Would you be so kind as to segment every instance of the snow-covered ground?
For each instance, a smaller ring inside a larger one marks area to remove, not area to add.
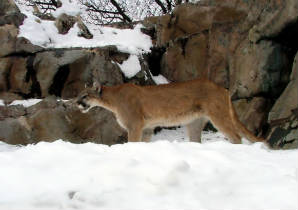
[[[12,146],[0,142],[0,210],[21,209],[123,209],[127,210],[140,209],[156,210],[165,209],[194,209],[265,210],[294,210],[298,208],[298,187],[297,180],[298,176],[297,161],[298,155],[297,150],[280,151],[273,151],[266,148],[261,143],[236,145],[229,143],[218,133],[204,133],[202,144],[189,142],[185,136],[185,130],[181,128],[177,130],[164,130],[155,136],[151,143],[128,143],[120,145],[108,146],[90,143],[82,144],[73,144],[59,140],[53,143],[42,142],[35,145],[21,146]]]
[[[51,143],[42,142],[34,145],[22,146],[13,146],[0,142],[0,210],[33,209],[101,209],[105,210],[114,209],[132,210],[137,209],[159,210],[168,209],[256,210],[291,210],[298,209],[298,168],[297,164],[298,150],[278,151],[269,150],[262,143],[235,145],[227,142],[220,133],[204,133],[202,144],[188,142],[184,128],[176,130],[164,130],[153,137],[151,143],[128,143],[120,145],[108,146],[90,143],[82,144],[72,144],[61,140]],[[95,37],[91,40],[86,40],[77,36],[77,29],[76,25],[67,35],[60,35],[52,22],[40,20],[22,7],[21,9],[28,17],[21,28],[19,36],[24,36],[35,44],[45,47],[94,47],[115,44],[119,50],[131,53],[130,59],[121,67],[123,71],[132,69],[136,72],[139,68],[139,64],[136,58],[140,53],[149,51],[152,44],[150,38],[140,32],[140,24],[133,30],[122,30],[111,28],[89,28]],[[60,11],[75,15],[81,10],[74,6],[65,5],[53,15],[58,16]],[[16,101],[9,105],[20,104],[30,106],[40,101],[32,100],[27,102],[21,101]],[[153,78],[160,83],[168,83],[165,78],[159,76]],[[132,77],[131,72],[126,72],[127,77]],[[5,104],[0,100],[0,106]]]

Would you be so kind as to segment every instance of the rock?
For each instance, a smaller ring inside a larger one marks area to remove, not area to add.
[[[9,84],[8,79],[10,71],[12,64],[12,59],[10,58],[0,58],[0,92],[4,91],[3,92],[8,90],[9,88]]]
[[[15,105],[17,106],[0,106],[0,121],[3,120],[5,120],[7,118],[17,118],[25,115],[26,113],[26,111],[24,107],[20,105]]]
[[[289,70],[289,61],[281,46],[280,45],[270,41],[262,41],[256,45],[251,45],[247,40],[241,43],[234,55],[230,61],[230,91],[234,98],[238,98],[251,97],[260,94],[265,94],[273,96],[271,97],[276,97],[280,94],[280,90],[281,84],[288,80]]]
[[[210,7],[199,7],[195,5],[187,4],[183,4],[175,8],[172,15],[166,15],[161,17],[158,23],[157,32],[157,46],[163,46],[171,40],[175,40],[177,38],[202,32],[210,28],[212,22],[214,9]],[[200,19],[197,18],[200,17]]]
[[[0,26],[3,26],[7,24],[10,24],[15,26],[18,27],[22,24],[25,17],[25,15],[21,13],[20,12],[20,11],[16,5],[13,0],[1,0],[0,5]]]
[[[183,81],[193,79],[199,77],[205,77],[227,88],[229,87],[229,58],[232,50],[234,50],[244,37],[243,32],[246,29],[242,25],[248,12],[237,7],[230,7],[220,4],[216,7],[207,5],[198,5],[184,4],[175,8],[172,15],[162,16],[159,21],[154,20],[157,24],[157,39],[156,46],[167,46],[166,52],[163,57],[161,71],[164,76],[173,81]]]
[[[292,114],[292,110],[293,110],[298,107],[298,77],[297,73],[298,65],[298,53],[297,53],[294,61],[293,68],[290,78],[291,78],[291,80],[288,85],[274,105],[269,114],[269,116],[268,120],[271,121],[287,117]]]
[[[26,119],[23,117],[22,117],[15,119],[11,118],[7,118],[3,121],[0,121],[0,140],[5,142],[9,144],[11,144],[20,145],[18,144],[25,145],[31,143],[33,143],[31,139],[30,133],[30,129],[27,125]]]
[[[110,85],[121,84],[123,81],[123,76],[117,64],[111,61],[117,60],[120,62],[128,58],[127,53],[114,52],[112,48],[99,48],[92,50],[86,50],[82,49],[74,50],[71,49],[67,50],[62,50],[64,49],[39,53],[35,56],[33,67],[36,72],[36,76],[41,88],[41,96],[45,97],[49,95],[53,95],[65,98],[70,98],[75,97],[84,89],[86,84],[92,84],[95,79],[105,85]]]
[[[0,57],[3,57],[15,52],[16,46],[16,42],[17,38],[18,30],[14,25],[3,25],[5,26],[0,26],[0,49],[1,47],[0,53]]]
[[[270,104],[269,103],[265,98],[259,97],[255,97],[250,100],[246,99],[241,99],[233,102],[234,107],[237,113],[239,119],[245,126],[245,127],[256,135],[262,132],[261,127],[265,124],[267,116],[266,113]]]
[[[93,34],[89,31],[88,27],[84,24],[79,15],[77,18],[77,25],[80,30],[78,33],[79,38],[80,37],[83,37],[87,39],[91,39],[93,38]]]
[[[113,114],[108,111],[98,107],[92,109],[87,113],[82,113],[76,109],[67,113],[68,118],[70,119],[71,125],[73,129],[75,134],[79,137],[78,142],[73,141],[77,143],[87,142],[91,141],[92,142],[110,145],[118,143],[122,143],[127,141],[127,135],[125,131],[119,126]]]
[[[14,93],[8,92],[1,92],[0,90],[0,99],[3,100],[5,104],[10,104],[12,101],[17,100],[22,100],[23,98],[19,95]]]
[[[68,15],[64,13],[62,14],[57,18],[55,22],[55,26],[57,27],[59,34],[67,34],[69,30],[73,27],[77,20],[77,18],[73,16]]]
[[[29,55],[34,54],[38,52],[44,51],[44,48],[40,47],[41,46],[34,45],[27,39],[23,37],[18,37],[16,41],[16,50],[15,48],[16,53],[25,55]]]
[[[42,101],[25,109],[22,105],[12,106],[0,106],[0,139],[5,142],[12,144],[27,144],[36,143],[42,141],[46,141],[50,142],[61,139],[75,143],[81,143],[92,142],[110,145],[127,141],[127,134],[118,124],[113,114],[110,112],[101,108],[93,108],[87,114],[83,113],[75,106],[70,102],[57,101],[56,97],[48,97]]]
[[[185,81],[199,77],[207,77],[208,73],[206,67],[208,60],[208,48],[207,50],[208,42],[208,38],[205,34],[200,34],[187,38],[182,38],[170,43],[169,47],[167,49],[166,53],[164,53],[161,64],[161,74],[171,81]]]
[[[111,62],[110,58],[102,55],[100,49],[99,52],[93,52],[89,53],[87,52],[84,57],[81,58],[72,63],[68,65],[69,72],[68,76],[61,94],[62,98],[71,98],[76,96],[84,89],[86,84],[89,85],[93,84],[93,81],[96,80],[104,85],[114,85],[123,83],[123,77],[120,69],[117,64]]]
[[[9,84],[10,88],[9,91],[15,93],[19,93],[27,95],[31,92],[31,89],[32,81],[30,81],[30,79],[27,74],[27,58],[17,57],[11,57],[12,59],[12,64],[9,75]]]
[[[26,117],[29,119],[27,119],[28,123],[32,130],[31,138],[35,142],[43,141],[52,142],[59,139],[67,140],[71,140],[76,138],[72,135],[72,131],[70,126],[69,125],[69,121],[67,120],[65,110],[61,107],[57,107],[54,109],[41,109],[36,112],[30,116]]]
[[[93,37],[93,36],[87,27],[83,22],[80,17],[76,17],[63,13],[55,20],[55,24],[60,34],[67,34],[70,29],[77,23],[77,25],[79,29],[78,35],[79,37],[83,37],[87,39],[92,39]]]
[[[298,72],[298,53],[297,53],[294,61],[293,68],[290,78],[291,80],[286,88],[276,102],[272,108],[269,114],[268,120],[270,125],[270,133],[268,137],[270,144],[276,147],[293,148],[298,148]]]
[[[67,77],[69,72],[68,65],[85,56],[85,50],[71,50],[55,49],[57,50],[37,53],[34,59],[33,68],[36,73],[36,78],[40,86],[41,96],[45,97],[51,94],[58,96],[61,96],[61,92],[63,88],[64,83]],[[51,87],[52,85],[56,86],[55,83],[59,83],[60,86],[55,89],[55,92]],[[57,81],[54,81],[55,75],[60,72],[56,78]]]
[[[266,6],[267,8],[260,14],[259,19],[249,32],[249,37],[251,41],[255,43],[265,37],[274,37],[279,33],[288,25],[292,23],[297,21],[298,13],[298,2],[295,0],[289,0],[283,1],[275,0],[269,2]]]

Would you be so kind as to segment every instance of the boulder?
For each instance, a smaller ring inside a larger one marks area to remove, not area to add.
[[[25,15],[21,13],[20,12],[20,11],[13,0],[1,0],[0,5],[0,26],[5,26],[3,25],[10,24],[16,26],[14,27],[19,27],[19,25],[21,25],[25,17]]]
[[[56,50],[37,53],[34,59],[32,67],[36,75],[36,78],[40,86],[41,96],[45,97],[51,94],[61,96],[61,91],[63,87],[65,81],[69,72],[68,65],[85,56],[85,50],[71,50],[56,49]],[[56,85],[55,83],[60,83],[58,87],[54,91],[51,87],[53,84]],[[56,75],[56,81],[54,81]],[[58,71],[60,73],[57,75]]]
[[[27,69],[27,58],[19,57],[9,57],[12,58],[12,64],[9,75],[9,87],[10,87],[9,91],[15,93],[19,93],[23,94],[28,95],[31,91],[32,82],[28,76]]]
[[[207,77],[208,73],[206,67],[208,60],[208,48],[207,50],[208,42],[208,37],[204,34],[199,34],[188,38],[181,38],[174,41],[170,43],[167,49],[166,53],[164,53],[161,63],[161,74],[171,81],[185,81],[199,77]]]
[[[96,107],[91,109],[88,113],[83,113],[76,109],[73,110],[67,113],[67,116],[70,121],[74,134],[79,138],[71,140],[76,143],[92,142],[110,145],[119,143],[123,143],[127,141],[127,135],[125,131],[120,127],[116,120],[114,116],[111,112],[98,107]]]
[[[61,139],[75,143],[81,143],[92,142],[110,145],[125,142],[127,138],[127,134],[118,124],[113,114],[106,110],[97,107],[92,109],[87,113],[83,113],[75,106],[70,102],[57,101],[56,97],[48,97],[39,103],[27,108],[22,107],[21,105],[13,106],[0,106],[0,139],[5,142],[12,144],[23,144],[23,145],[45,141],[51,142],[56,140]]]
[[[123,77],[120,69],[118,65],[111,60],[112,58],[107,55],[105,51],[111,49],[98,49],[91,52],[86,52],[84,57],[81,58],[72,63],[68,65],[69,70],[69,74],[66,81],[63,89],[60,95],[64,98],[71,98],[76,96],[84,89],[86,84],[91,86],[96,79],[99,82],[104,85],[114,85],[123,83]]]
[[[60,34],[67,34],[72,27],[77,23],[77,25],[79,29],[78,36],[83,37],[87,39],[92,39],[93,37],[93,36],[87,27],[83,22],[79,16],[77,17],[65,14],[66,13],[62,13],[55,21],[55,24]]]
[[[1,47],[0,53],[0,57],[3,57],[15,52],[16,46],[16,42],[17,38],[18,30],[14,25],[10,25],[6,24],[8,25],[0,26],[0,49]]]
[[[266,123],[267,117],[268,108],[270,105],[269,101],[262,97],[255,97],[250,100],[246,99],[240,99],[233,102],[233,104],[239,119],[245,126],[245,127],[256,135],[257,135],[262,132],[261,127]]]
[[[118,52],[113,47],[107,48],[100,48],[92,50],[78,49],[61,50],[57,49],[56,50],[39,53],[38,52],[34,60],[33,68],[36,73],[36,77],[41,89],[41,96],[44,97],[51,95],[53,95],[65,98],[70,98],[75,97],[84,89],[86,84],[92,84],[94,79],[105,85],[112,85],[121,84],[123,81],[123,77],[120,68],[115,62],[122,62],[128,58],[128,54]]]
[[[5,104],[10,104],[12,101],[17,100],[22,100],[23,98],[23,97],[17,94],[9,92],[1,92],[0,90],[0,99],[4,101]]]
[[[269,95],[272,97],[276,97],[281,94],[280,87],[288,82],[288,80],[290,67],[288,58],[280,45],[270,41],[262,41],[255,45],[251,45],[249,41],[247,40],[240,44],[234,55],[230,60],[230,91],[234,98],[245,98],[263,94]]]
[[[0,106],[0,121],[5,120],[7,118],[17,118],[25,115],[26,113],[26,111],[24,107],[20,105],[15,105],[17,106]]]
[[[77,20],[76,17],[68,15],[64,13],[60,15],[55,21],[55,25],[57,28],[59,33],[62,34],[67,34],[69,30],[73,27]]]
[[[4,91],[3,92],[8,90],[9,88],[9,83],[8,79],[10,70],[12,65],[12,59],[10,58],[0,58],[0,92]]]
[[[77,25],[79,29],[78,35],[79,37],[83,37],[87,39],[91,39],[93,38],[93,34],[89,31],[88,27],[82,22],[84,21],[82,21],[80,16],[78,16],[77,19]]]
[[[22,117],[18,117],[20,118],[6,118],[5,120],[1,121],[0,122],[0,140],[10,144],[20,145],[19,144],[25,145],[26,144],[33,143],[31,139],[31,131],[27,124],[26,118]]]
[[[288,85],[276,102],[269,113],[268,119],[270,126],[270,133],[268,137],[270,144],[275,147],[292,148],[298,148],[298,53],[297,53],[294,61],[293,68],[290,78],[291,79]]]

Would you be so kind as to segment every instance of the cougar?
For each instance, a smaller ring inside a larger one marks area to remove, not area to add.
[[[264,139],[257,137],[243,126],[239,120],[232,105],[231,99],[228,90],[208,80],[202,79],[198,79],[190,81],[151,86],[140,86],[128,83],[109,87],[94,83],[93,87],[84,89],[75,101],[81,110],[86,112],[91,108],[97,106],[102,107],[114,113],[118,123],[128,132],[128,142],[149,141],[153,133],[153,129],[158,126],[166,127],[171,126],[186,125],[190,141],[201,142],[201,133],[208,120],[233,143],[241,143],[241,136],[253,142],[264,141]]]

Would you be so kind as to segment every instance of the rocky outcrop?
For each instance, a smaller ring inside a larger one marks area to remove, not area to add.
[[[184,81],[200,77],[209,79],[230,90],[231,95],[235,103],[238,114],[243,123],[251,130],[257,134],[268,138],[271,142],[276,141],[269,137],[268,130],[272,130],[268,113],[270,109],[280,103],[285,105],[285,100],[280,99],[285,94],[291,99],[298,96],[293,93],[294,86],[292,82],[288,85],[294,57],[298,49],[298,42],[296,38],[298,34],[298,2],[293,0],[280,1],[276,0],[270,1],[266,0],[254,1],[222,0],[202,0],[195,4],[185,4],[176,8],[172,14],[159,17],[149,18],[144,21],[148,31],[156,31],[152,36],[156,49],[163,49],[162,58],[159,64],[159,72],[172,81]]]
[[[289,83],[286,88],[276,102],[269,113],[269,117],[268,119],[271,126],[269,137],[268,137],[272,146],[279,148],[280,147],[287,148],[298,147],[298,53],[297,53],[294,61],[292,73],[290,79],[291,79]]]
[[[0,5],[0,44],[1,48],[0,53],[0,58],[9,55],[17,53],[33,53],[41,50],[41,48],[37,46],[33,45],[27,40],[24,38],[17,38],[18,32],[18,28],[23,22],[26,16],[20,12],[13,0],[1,0]]]
[[[21,13],[17,6],[15,4],[13,0],[2,0],[0,3],[0,26],[3,26],[7,24],[12,25],[13,25],[16,27],[20,26],[22,23],[25,17],[25,15]]]
[[[14,106],[0,106],[0,138],[1,140],[10,144],[29,144],[41,141],[46,141],[51,142],[60,139],[67,140],[74,143],[81,143],[92,142],[110,145],[125,142],[126,137],[126,133],[118,124],[112,113],[106,110],[99,108],[94,108],[85,114],[83,113],[75,106],[70,102],[61,101],[54,97],[48,97],[39,103],[30,107],[26,108],[20,105]]]
[[[53,141],[59,139],[67,140],[75,143],[92,142],[107,144],[109,145],[124,142],[126,138],[126,133],[120,128],[111,112],[96,107],[86,114],[81,113],[77,108],[70,103],[63,102],[57,98],[70,99],[75,97],[87,86],[97,81],[104,85],[114,85],[123,83],[125,81],[145,81],[146,74],[144,70],[130,80],[126,79],[120,69],[119,65],[129,58],[130,54],[119,52],[115,46],[109,46],[91,49],[46,49],[33,45],[26,39],[17,37],[18,33],[18,26],[23,20],[18,24],[7,22],[3,25],[3,16],[14,13],[17,15],[22,16],[13,1],[5,0],[0,2],[0,7],[7,12],[3,13],[1,9],[0,18],[0,99],[4,100],[5,106],[0,106],[0,140],[12,144],[26,144],[35,143],[39,141]],[[74,18],[75,22],[71,25],[77,24],[81,31],[77,36],[85,36],[85,38],[91,38],[92,36],[79,18],[75,17],[63,17],[63,15],[56,19],[57,26],[62,26],[61,33],[66,33],[70,29],[65,27],[65,21],[70,18]],[[44,98],[44,100],[38,104],[27,108],[20,105],[14,106],[7,105],[17,99],[27,99],[29,98]]]
[[[123,83],[124,78],[119,67],[116,62],[121,63],[130,56],[126,53],[122,53],[117,51],[116,47],[111,46],[92,50],[86,49],[55,49],[20,57],[14,56],[0,58],[0,66],[1,70],[0,79],[0,91],[7,91],[12,93],[16,93],[26,98],[39,97],[45,97],[51,95],[53,95],[67,99],[77,96],[79,92],[83,90],[86,84],[92,84],[93,80],[96,80],[106,85],[113,85]]]

